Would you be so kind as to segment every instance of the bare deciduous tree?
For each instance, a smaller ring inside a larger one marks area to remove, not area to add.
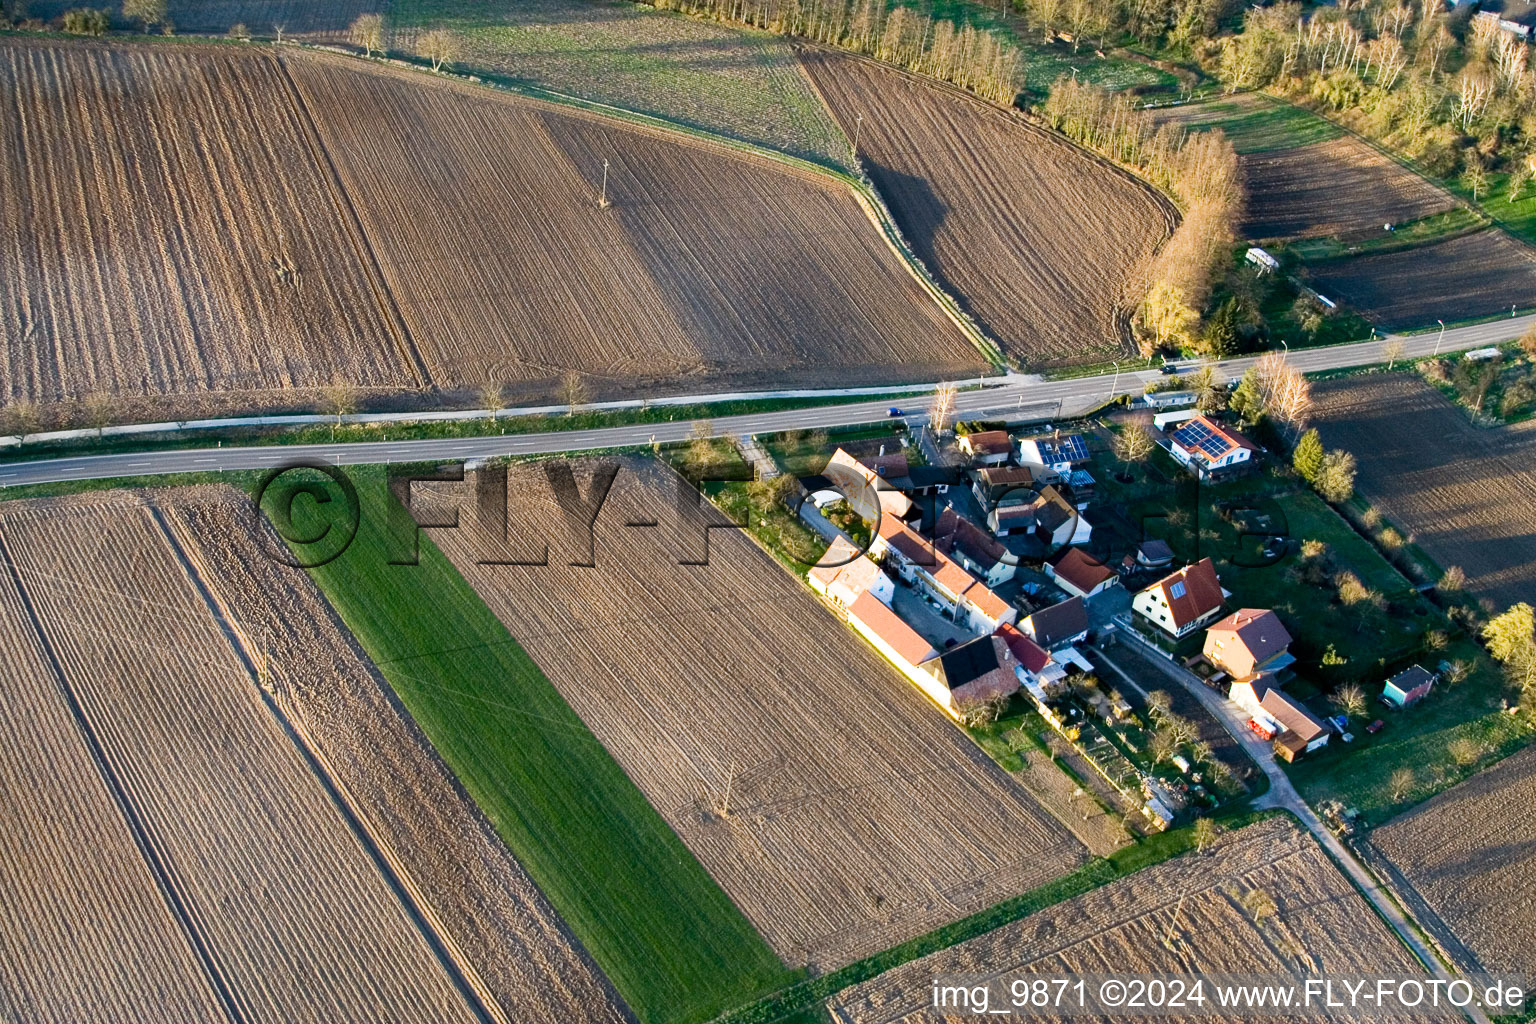
[[[934,392],[929,411],[929,425],[936,435],[942,433],[948,428],[954,412],[956,389],[953,384],[944,383]]]
[[[374,51],[382,51],[385,47],[385,21],[383,15],[378,13],[366,13],[357,17],[349,28],[349,40],[353,45],[363,48],[366,56],[370,57]]]
[[[457,60],[460,52],[460,42],[457,34],[447,29],[438,28],[427,31],[417,38],[415,49],[416,54],[429,60],[435,73],[445,65]]]
[[[576,371],[572,370],[566,372],[562,379],[562,398],[568,409],[568,415],[574,415],[580,406],[586,404],[589,399],[589,391],[584,377]]]

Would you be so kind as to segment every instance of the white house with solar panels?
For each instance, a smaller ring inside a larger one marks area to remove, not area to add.
[[[1020,464],[1042,466],[1054,472],[1063,478],[1069,478],[1074,468],[1090,461],[1090,455],[1084,438],[1078,434],[1063,435],[1058,431],[1050,437],[1024,439],[1019,442]]]
[[[1202,480],[1231,474],[1247,467],[1258,447],[1237,431],[1219,424],[1203,415],[1198,415],[1184,421],[1166,435],[1166,448],[1175,459]]]

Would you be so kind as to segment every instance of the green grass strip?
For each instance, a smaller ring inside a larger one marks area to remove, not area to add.
[[[705,1019],[798,979],[787,969],[440,550],[422,535],[419,566],[389,566],[388,503],[381,470],[354,470],[362,511],[357,536],[340,558],[310,573],[441,756],[635,1013],[646,1024],[685,1024]]]

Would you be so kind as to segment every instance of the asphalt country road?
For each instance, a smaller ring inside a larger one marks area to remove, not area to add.
[[[415,461],[443,461],[644,446],[688,439],[696,421],[670,422],[520,435],[303,445],[234,446],[225,448],[194,447],[166,451],[75,456],[62,458],[0,462],[0,487],[122,477],[274,468],[302,459],[321,459],[340,466]],[[956,394],[955,414],[959,419],[1010,415],[1041,419],[1078,412],[1117,394],[1141,394],[1147,381],[1159,378],[1158,371],[1139,366],[1140,360],[1130,360],[1122,372],[1052,382],[1015,374],[999,379],[1001,384]],[[1291,365],[1308,372],[1380,363],[1387,343],[1401,341],[1406,358],[1472,348],[1508,341],[1536,323],[1536,315],[1450,329],[1412,336],[1401,336],[1287,353]],[[862,424],[886,419],[893,403],[914,403],[913,399],[880,400],[723,417],[711,421],[716,435],[739,435]],[[1230,379],[1238,376],[1258,360],[1256,355],[1215,363]],[[908,420],[923,422],[926,399],[916,399]]]

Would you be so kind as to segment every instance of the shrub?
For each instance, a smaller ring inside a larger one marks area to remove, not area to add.
[[[105,34],[110,29],[110,19],[105,11],[92,8],[78,8],[66,12],[62,15],[61,24],[63,31],[72,34],[98,36]]]

